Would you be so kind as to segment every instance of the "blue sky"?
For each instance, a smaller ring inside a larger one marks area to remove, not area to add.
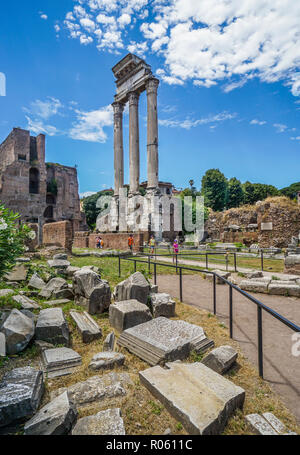
[[[151,0],[58,0],[22,1],[18,0],[2,6],[0,18],[0,71],[6,75],[6,96],[0,96],[0,143],[4,140],[14,126],[29,129],[33,135],[43,133],[47,134],[46,161],[78,166],[80,192],[96,191],[113,186],[113,133],[111,105],[116,88],[111,67],[130,51],[146,59],[161,82],[159,89],[159,140],[160,180],[171,181],[178,187],[186,187],[192,177],[199,188],[202,176],[207,169],[217,167],[229,178],[234,176],[243,181],[269,183],[281,188],[299,180],[300,122],[300,3],[293,0]],[[146,94],[140,97],[140,131],[141,181],[146,180]],[[128,183],[128,113],[124,114],[125,179]]]

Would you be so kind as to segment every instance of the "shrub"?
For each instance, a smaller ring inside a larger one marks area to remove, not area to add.
[[[10,270],[15,266],[16,258],[22,254],[26,248],[24,245],[25,240],[29,238],[32,240],[35,233],[27,226],[23,224],[17,225],[17,222],[19,215],[4,207],[4,205],[0,204],[0,279]]]

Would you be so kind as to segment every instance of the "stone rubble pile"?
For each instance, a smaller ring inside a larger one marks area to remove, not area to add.
[[[272,295],[276,295],[291,296],[300,297],[300,277],[291,275],[284,277],[287,279],[274,279],[275,276],[271,278],[266,276],[260,276],[259,277],[255,276],[241,281],[239,287],[243,290],[251,292],[255,292],[264,293]]]

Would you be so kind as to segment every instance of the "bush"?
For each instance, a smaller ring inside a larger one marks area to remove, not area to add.
[[[0,204],[0,279],[10,270],[14,267],[18,256],[22,255],[25,250],[24,242],[28,238],[32,240],[35,233],[27,226],[23,224],[17,225],[17,221],[19,217],[19,214],[17,214],[4,207],[4,205]]]

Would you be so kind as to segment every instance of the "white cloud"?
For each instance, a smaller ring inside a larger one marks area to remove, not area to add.
[[[79,108],[77,102],[73,101],[68,101],[65,106],[59,99],[49,97],[44,101],[38,100],[34,101],[30,104],[30,108],[23,108],[27,122],[27,128],[36,134],[43,133],[47,135],[52,136],[59,134],[64,135],[76,140],[82,140],[92,142],[99,142],[104,143],[107,139],[107,135],[103,128],[112,126],[113,122],[113,116],[112,107],[109,105],[97,110],[85,111]],[[57,116],[62,117],[65,125],[64,128],[59,128],[48,123],[48,118]]]
[[[267,123],[266,121],[262,121],[255,119],[254,119],[250,121],[250,124],[253,125],[257,125],[261,126],[266,124]]]
[[[48,16],[46,14],[42,13],[40,13],[40,18],[44,20],[47,20],[48,18]]]
[[[300,141],[300,136],[296,136],[298,137],[292,137],[289,139],[293,140]]]
[[[63,105],[60,100],[52,97],[48,97],[45,101],[37,100],[33,101],[30,105],[30,108],[25,108],[24,106],[23,110],[28,113],[46,120],[47,119],[52,116],[58,114],[59,110],[63,108]]]
[[[56,127],[51,125],[47,125],[41,120],[37,119],[33,119],[28,116],[25,116],[27,121],[27,129],[36,134],[43,134],[51,136],[58,135],[59,131]]]
[[[68,133],[69,137],[73,139],[81,140],[91,142],[97,142],[104,143],[107,139],[107,135],[102,128],[112,126],[113,122],[113,115],[112,108],[110,105],[101,109],[92,111],[87,111],[75,110],[77,118],[72,127]]]
[[[278,123],[272,125],[276,128],[276,129],[278,133],[282,133],[286,131],[288,127],[286,126],[288,125],[282,124],[276,124]]]
[[[230,120],[234,119],[237,115],[236,113],[230,113],[225,111],[214,115],[210,115],[199,119],[193,119],[187,118],[183,120],[175,119],[159,119],[159,124],[162,126],[174,128],[181,128],[189,130],[190,129],[197,126],[226,121],[226,120]],[[213,128],[217,127],[213,124]]]

